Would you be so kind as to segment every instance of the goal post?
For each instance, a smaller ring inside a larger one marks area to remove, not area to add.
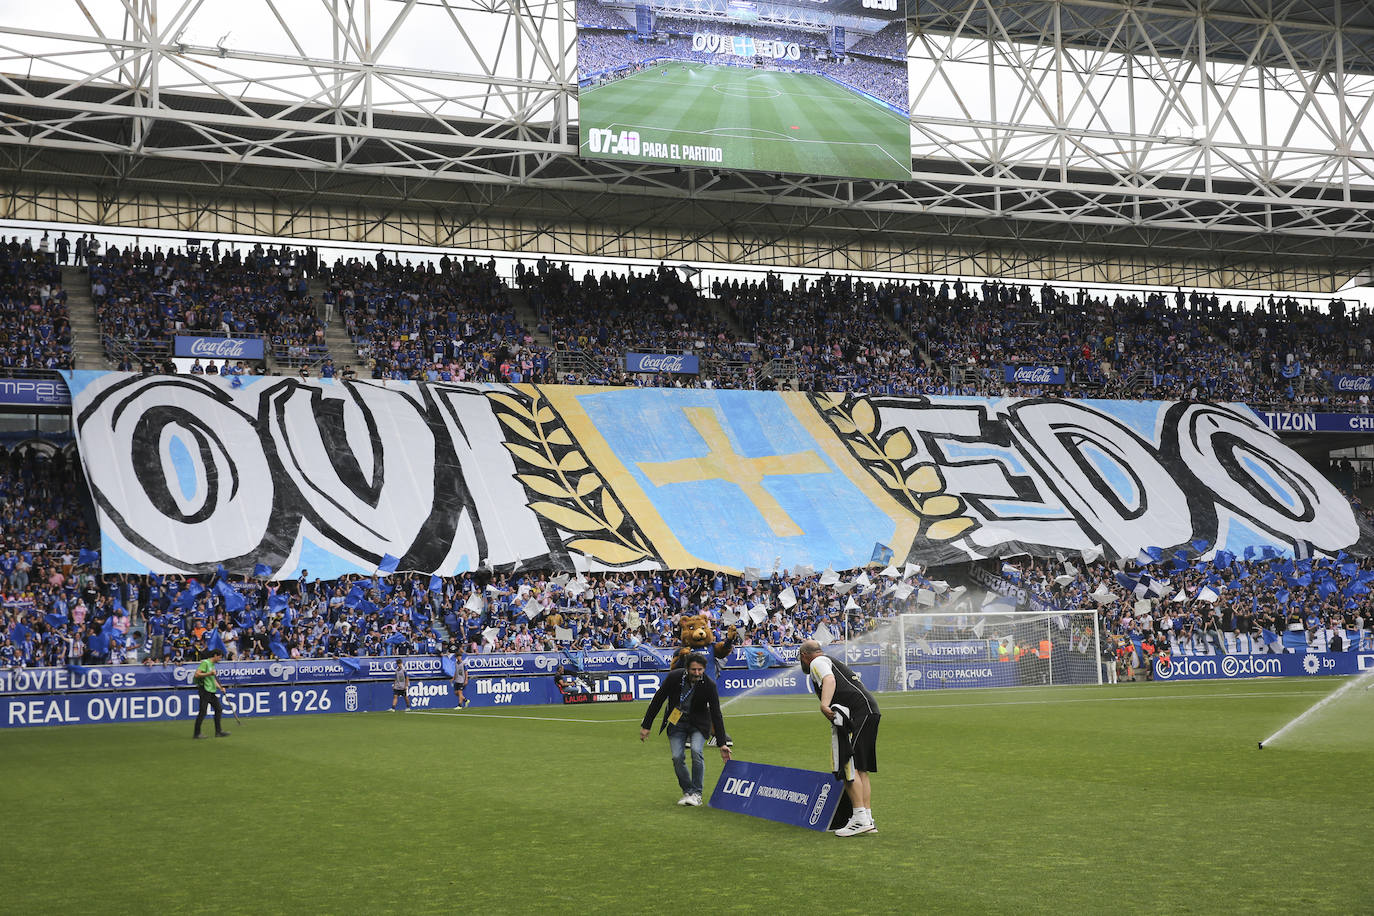
[[[1010,612],[954,614],[920,613],[900,615],[893,640],[883,645],[880,689],[889,690],[1088,684],[1103,684],[1102,641],[1097,613],[1093,610],[1070,610],[1055,612]]]

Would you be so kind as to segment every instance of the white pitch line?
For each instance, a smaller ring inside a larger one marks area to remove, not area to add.
[[[1060,705],[1087,703],[1205,699],[1228,699],[1314,696],[1322,691],[1286,691],[1244,693],[1155,695],[1073,698],[962,703],[903,705],[882,704],[882,711],[897,710],[931,710]],[[596,724],[639,722],[643,717],[598,719],[496,714],[467,714],[457,711],[417,710],[411,714],[475,718],[491,718],[535,721],[591,723]],[[769,717],[783,715],[816,715],[819,709],[812,707],[800,710],[784,710],[754,713],[732,713],[731,718]],[[802,696],[767,696],[754,699],[802,699]]]
[[[528,716],[480,713],[474,714],[452,711],[428,710],[418,710],[411,713],[417,715],[428,715],[477,719],[508,719],[538,721],[598,723],[612,720],[539,716]],[[619,721],[632,721],[630,720],[618,720]]]
[[[977,703],[967,703],[900,705],[880,704],[880,711],[894,710],[961,709],[970,708],[1059,705],[1106,702],[1165,700],[1176,699],[1216,699],[1253,698],[1279,696],[1312,696],[1316,691],[1298,691],[1292,692],[1230,694],[1202,694],[1074,698]],[[784,715],[817,714],[818,709],[794,710],[763,713],[734,713],[731,718]]]

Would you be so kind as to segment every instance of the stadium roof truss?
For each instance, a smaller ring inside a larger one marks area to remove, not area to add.
[[[573,0],[59,0],[10,11],[0,25],[0,185],[3,217],[546,252],[897,271],[1330,290],[1374,264],[1374,9],[1359,0],[907,0],[914,171],[909,182],[883,182],[586,161],[577,158],[576,33]]]

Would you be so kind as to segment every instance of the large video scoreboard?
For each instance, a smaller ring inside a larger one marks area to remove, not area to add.
[[[911,166],[905,18],[907,0],[832,0],[825,2],[730,0],[687,14],[659,3],[628,0],[578,0],[579,117],[582,155],[601,159],[831,176],[899,180],[909,179]]]

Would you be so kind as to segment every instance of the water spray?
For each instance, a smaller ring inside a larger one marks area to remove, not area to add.
[[[1374,686],[1374,669],[1359,675],[1321,699],[1308,709],[1291,720],[1270,736],[1258,742],[1258,749],[1263,750],[1266,746],[1296,727],[1303,724],[1324,708],[1358,687],[1366,691]]]

